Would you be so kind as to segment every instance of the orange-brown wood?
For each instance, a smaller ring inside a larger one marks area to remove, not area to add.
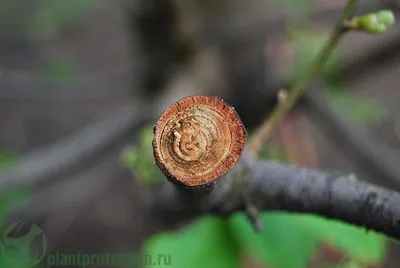
[[[232,107],[219,98],[210,96],[191,96],[182,99],[170,106],[160,117],[154,129],[154,135],[153,144],[154,154],[157,164],[164,173],[171,181],[188,186],[193,187],[206,185],[212,183],[224,174],[230,171],[236,164],[242,154],[247,136],[246,131],[239,117],[233,107]]]

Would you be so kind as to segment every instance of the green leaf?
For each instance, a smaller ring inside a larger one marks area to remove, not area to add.
[[[156,257],[159,254],[171,254],[171,265],[165,267],[182,268],[202,268],[207,267],[214,268],[230,268],[239,267],[240,250],[230,231],[228,223],[222,219],[214,217],[203,217],[182,231],[178,232],[155,235],[146,242],[144,248],[144,254],[149,254]],[[162,265],[157,267],[164,268]]]
[[[381,235],[371,232],[367,233],[364,229],[352,226],[347,224],[310,215],[282,213],[266,213],[261,216],[264,227],[261,233],[256,233],[244,215],[240,214],[235,215],[231,220],[231,227],[239,243],[244,247],[251,250],[255,256],[266,264],[278,268],[301,268],[306,266],[317,246],[320,242],[329,243],[347,254],[349,258],[358,261],[365,263],[378,263],[385,259],[386,245],[386,239]]]
[[[366,267],[354,261],[345,261],[347,262],[339,263],[339,264],[334,267],[336,268],[364,268]]]
[[[383,261],[386,255],[386,238],[382,235],[372,231],[367,231],[363,228],[354,226],[334,220],[330,220],[315,216],[308,215],[299,216],[298,220],[294,220],[314,232],[314,235],[318,236],[320,241],[330,243],[336,248],[345,252],[351,259],[365,263],[371,264]]]
[[[317,242],[317,237],[313,230],[301,224],[302,218],[299,216],[281,213],[266,213],[261,216],[264,228],[260,233],[256,233],[243,213],[238,213],[231,218],[231,227],[237,239],[245,249],[251,250],[256,258],[260,259],[267,265],[278,268],[301,268],[306,266],[312,254],[316,248]]]
[[[154,183],[164,179],[165,177],[157,166],[154,160],[153,150],[152,145],[153,134],[152,127],[147,126],[143,127],[139,134],[139,141],[137,146],[127,146],[123,151],[121,155],[122,161],[125,166],[129,168],[134,172],[137,177],[139,184],[146,185]]]
[[[3,224],[8,214],[14,209],[19,206],[27,203],[29,199],[29,195],[30,193],[28,189],[22,188],[13,188],[1,193],[0,196],[0,225],[4,225]]]
[[[166,233],[155,235],[146,242],[143,253],[155,256],[162,254],[171,254],[171,266],[175,268],[186,267],[238,267],[241,253],[249,252],[251,256],[261,261],[265,264],[277,268],[305,268],[320,242],[328,243],[347,254],[352,261],[351,265],[357,263],[374,264],[382,262],[386,255],[386,237],[372,232],[367,232],[363,229],[339,222],[310,215],[282,213],[265,213],[261,215],[264,227],[260,233],[256,233],[243,213],[236,213],[227,221],[213,217],[203,217],[180,232]]]

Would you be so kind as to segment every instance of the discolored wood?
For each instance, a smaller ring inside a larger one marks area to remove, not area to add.
[[[247,136],[246,131],[239,117],[233,107],[232,107],[219,98],[210,96],[191,96],[182,99],[170,106],[160,117],[154,129],[153,149],[157,165],[172,182],[191,187],[202,186],[211,184],[224,174],[230,171],[236,164],[242,154]]]

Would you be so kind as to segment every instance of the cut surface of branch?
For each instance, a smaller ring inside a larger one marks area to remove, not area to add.
[[[209,185],[234,167],[242,154],[247,136],[246,131],[240,119],[235,110],[221,99],[217,97],[205,96],[191,96],[182,99],[170,106],[161,116],[154,129],[153,149],[157,164],[164,173],[172,182],[191,187]]]

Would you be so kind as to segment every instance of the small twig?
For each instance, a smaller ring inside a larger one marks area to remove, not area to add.
[[[246,202],[245,204],[245,208],[246,214],[248,218],[252,224],[256,232],[260,232],[262,230],[263,226],[260,216],[260,212],[258,210],[256,206],[249,202]]]
[[[339,22],[336,26],[327,42],[314,61],[309,70],[303,78],[288,91],[288,95],[285,101],[277,104],[277,106],[271,114],[262,124],[253,137],[248,146],[249,150],[252,154],[257,154],[261,148],[263,143],[269,139],[272,133],[273,128],[281,121],[289,110],[291,110],[316,74],[322,69],[334,49],[340,38],[342,36],[346,29],[343,23],[349,19],[356,7],[358,0],[350,0],[345,8],[342,16]]]

